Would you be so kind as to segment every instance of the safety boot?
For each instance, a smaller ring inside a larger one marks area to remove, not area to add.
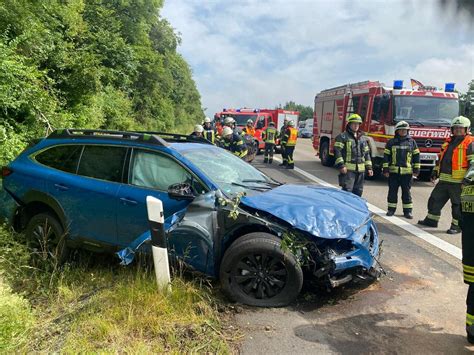
[[[470,344],[474,344],[474,326],[467,326],[466,324],[466,328],[467,340]]]
[[[461,228],[458,226],[451,224],[450,228],[448,229],[446,233],[449,234],[456,234],[461,233]]]
[[[404,212],[404,217],[407,219],[413,219],[413,215],[412,212]]]
[[[389,216],[390,217],[394,215],[395,211],[396,210],[390,209],[386,212],[386,216]]]
[[[426,218],[422,220],[420,220],[419,219],[418,224],[429,227],[437,227],[439,222]]]

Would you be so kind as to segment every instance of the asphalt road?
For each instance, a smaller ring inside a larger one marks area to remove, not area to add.
[[[463,284],[460,260],[439,248],[420,239],[418,235],[409,233],[388,218],[375,217],[384,246],[381,261],[387,274],[378,281],[370,284],[363,283],[350,285],[329,291],[306,286],[297,302],[285,308],[262,309],[246,307],[243,312],[237,315],[237,322],[245,335],[241,349],[242,353],[256,354],[269,353],[281,354],[348,353],[352,354],[381,353],[423,354],[444,353],[469,353],[474,347],[469,347],[465,339],[465,298],[467,287]],[[296,166],[308,173],[335,185],[337,184],[337,172],[334,168],[323,167],[314,155],[310,140],[300,138],[295,154]],[[275,164],[269,166],[262,163],[261,155],[252,164],[277,180],[289,183],[314,183],[297,171],[282,169]],[[367,181],[363,196],[372,204],[386,210],[386,181]],[[433,185],[427,182],[416,182],[413,188],[415,223],[418,218],[422,218],[426,212],[426,203]],[[453,245],[460,246],[460,236],[450,236],[444,233],[450,222],[450,205],[444,210],[439,230],[426,229],[431,233]]]

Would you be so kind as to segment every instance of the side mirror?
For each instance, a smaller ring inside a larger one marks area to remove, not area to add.
[[[193,200],[195,197],[190,184],[188,183],[175,183],[177,184],[173,184],[168,187],[168,194],[170,198],[177,200]]]

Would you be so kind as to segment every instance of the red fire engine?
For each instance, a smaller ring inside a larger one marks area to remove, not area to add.
[[[264,149],[264,144],[262,138],[262,133],[268,126],[270,122],[275,122],[275,128],[279,131],[283,125],[284,119],[293,120],[296,128],[298,124],[299,112],[279,109],[252,109],[248,108],[234,109],[225,109],[224,107],[223,111],[214,114],[215,124],[219,134],[221,133],[223,122],[226,117],[232,117],[235,119],[237,127],[241,129],[245,127],[250,118],[254,123],[255,132],[254,137],[259,141],[259,149]]]
[[[394,136],[395,124],[402,120],[407,121],[411,127],[410,134],[416,141],[420,150],[421,170],[426,173],[431,171],[436,163],[442,143],[450,134],[450,121],[459,114],[459,107],[458,94],[454,92],[454,84],[447,83],[444,92],[433,87],[419,87],[415,90],[403,88],[403,80],[396,80],[393,87],[388,87],[377,81],[366,81],[337,87],[325,90],[316,95],[314,103],[314,110],[313,147],[319,154],[322,164],[326,166],[332,166],[334,162],[334,156],[333,149],[336,136],[346,129],[346,120],[350,114],[357,113],[362,117],[363,121],[361,128],[366,133],[374,165],[379,173],[382,165],[384,148],[387,141]]]

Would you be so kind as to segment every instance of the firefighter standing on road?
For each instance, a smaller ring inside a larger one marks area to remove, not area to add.
[[[288,123],[288,119],[285,117],[283,122],[283,126],[281,127],[279,135],[280,139],[280,146],[282,159],[282,163],[278,165],[282,166],[287,166],[286,149],[284,145],[283,138],[285,134],[287,127]]]
[[[294,123],[291,119],[287,124],[287,128],[285,131],[284,135],[281,140],[282,143],[285,147],[285,156],[283,162],[287,169],[294,169],[294,164],[293,155],[297,140],[298,130],[294,127]]]
[[[462,260],[463,268],[464,282],[469,285],[466,302],[467,307],[466,318],[466,325],[467,339],[469,343],[474,344],[474,163],[472,163],[468,172],[466,175],[465,182],[461,195],[461,207],[462,215],[461,219],[462,239],[462,247],[463,255]]]
[[[248,152],[247,147],[243,141],[242,137],[236,133],[229,127],[224,127],[222,134],[223,136],[223,148],[231,152],[238,157],[243,158],[247,155]]]
[[[242,135],[246,135],[245,134],[249,135],[253,137],[255,134],[255,130],[253,126],[254,124],[253,120],[249,119],[247,122],[246,127],[245,126],[242,130]]]
[[[363,119],[357,114],[353,114],[348,118],[346,130],[337,136],[334,146],[335,158],[335,166],[340,170],[339,183],[343,190],[351,192],[359,196],[362,196],[365,173],[366,169],[369,176],[373,176],[372,164],[370,156],[368,143],[359,129]]]
[[[216,135],[216,131],[212,125],[211,123],[211,119],[208,117],[207,116],[204,120],[203,124],[204,134],[204,138],[205,138],[209,141],[214,144],[215,143]]]
[[[437,165],[433,170],[432,177],[432,182],[439,178],[439,180],[432,192],[428,201],[428,213],[424,220],[417,221],[419,224],[431,227],[437,227],[441,215],[441,211],[448,200],[451,200],[452,208],[452,220],[451,225],[447,232],[449,234],[456,234],[461,232],[459,225],[459,220],[461,216],[460,203],[460,199],[462,186],[470,162],[474,162],[474,138],[469,134],[470,124],[470,120],[464,116],[459,116],[453,119],[451,127],[452,136],[446,140],[442,147]]]
[[[409,136],[409,124],[404,121],[399,121],[395,127],[395,137],[388,141],[384,150],[384,157],[383,170],[384,176],[388,178],[389,189],[387,198],[388,206],[387,216],[393,216],[397,207],[398,190],[400,186],[402,190],[402,200],[404,217],[408,219],[413,219],[412,211],[413,207],[411,192],[412,176],[418,176],[420,168],[420,152],[414,139]]]
[[[263,134],[262,138],[265,144],[264,157],[264,161],[262,162],[272,164],[275,145],[277,134],[277,129],[276,131],[274,122],[270,122],[268,127],[267,128],[263,133]]]

